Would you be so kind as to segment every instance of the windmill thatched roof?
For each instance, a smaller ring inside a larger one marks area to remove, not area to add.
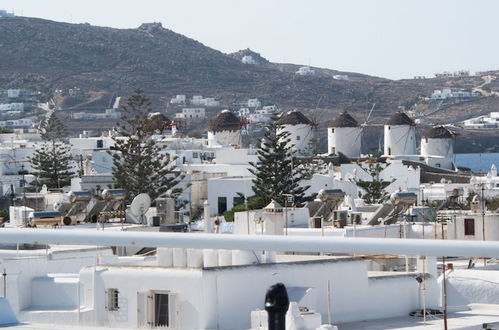
[[[282,115],[278,121],[279,124],[284,125],[293,125],[304,124],[311,125],[312,123],[305,115],[300,112],[296,110],[292,110]]]
[[[454,137],[455,133],[451,132],[450,130],[443,126],[436,126],[431,128],[424,132],[425,133],[421,136],[424,138],[448,139],[452,139]]]
[[[337,118],[328,125],[328,127],[357,127],[359,126],[357,121],[349,114],[345,111],[343,111]]]
[[[387,121],[384,125],[414,125],[414,121],[406,114],[402,112],[398,111],[392,115]]]
[[[218,114],[211,122],[209,126],[208,130],[212,132],[231,131],[236,131],[241,129],[241,122],[239,118],[234,114],[228,110],[224,110]]]

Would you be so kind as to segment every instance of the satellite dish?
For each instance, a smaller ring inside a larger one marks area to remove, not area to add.
[[[130,211],[133,216],[142,218],[148,210],[151,204],[151,199],[149,195],[145,193],[141,193],[134,198],[131,204]]]

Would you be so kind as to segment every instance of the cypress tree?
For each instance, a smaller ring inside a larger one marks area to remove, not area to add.
[[[148,115],[152,110],[150,101],[144,94],[142,90],[136,90],[134,94],[128,98],[121,120],[117,125],[118,135],[114,136],[114,150],[109,152],[113,159],[113,173],[115,187],[126,189],[128,202],[140,193],[147,193],[153,199],[177,185],[183,177],[174,164],[176,158],[172,158],[157,144],[151,138],[151,131],[148,126]]]
[[[257,151],[258,159],[257,163],[249,162],[252,167],[249,171],[256,177],[253,180],[253,190],[256,196],[262,199],[265,204],[267,204],[274,199],[284,206],[287,195],[292,195],[295,203],[299,205],[303,200],[304,195],[308,187],[300,187],[299,184],[303,177],[301,169],[293,165],[293,160],[292,145],[289,145],[290,139],[290,133],[283,130],[283,126],[277,123],[277,118],[273,118],[271,122],[265,127],[264,137],[260,141],[260,145]]]
[[[29,158],[31,165],[37,176],[37,180],[35,184],[39,187],[44,184],[49,188],[59,188],[70,184],[70,177],[74,174],[71,170],[71,163],[72,159],[69,146],[61,140],[67,135],[64,125],[53,112],[40,126],[40,134],[44,142],[38,145],[34,152],[33,156]]]

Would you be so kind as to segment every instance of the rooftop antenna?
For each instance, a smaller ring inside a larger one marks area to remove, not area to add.
[[[144,224],[144,216],[149,209],[151,204],[151,199],[149,195],[145,193],[141,193],[134,198],[131,204],[130,211],[132,215],[139,218],[141,224]]]

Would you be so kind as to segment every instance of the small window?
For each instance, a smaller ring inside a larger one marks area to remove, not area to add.
[[[235,196],[237,197],[233,197],[233,206],[238,206],[236,205],[244,204],[245,202],[245,198],[240,196]]]
[[[300,136],[298,136],[297,135],[296,140],[300,140]]]
[[[388,155],[391,155],[391,149],[389,146],[388,151]]]
[[[111,289],[107,289],[107,298],[108,304],[107,306],[109,311],[117,311],[119,308],[118,297],[119,299],[119,292],[118,290],[114,288],[109,288]]]
[[[103,148],[103,140],[97,140],[96,143],[97,148]]]
[[[435,165],[436,166],[434,167],[441,168],[441,164],[440,163],[436,163]]]
[[[475,223],[474,219],[468,218],[470,219],[464,219],[464,235],[467,236],[474,236],[475,234]]]
[[[334,128],[331,128],[331,133],[334,133]]]
[[[197,152],[193,152],[193,158],[198,158],[198,153]]]

